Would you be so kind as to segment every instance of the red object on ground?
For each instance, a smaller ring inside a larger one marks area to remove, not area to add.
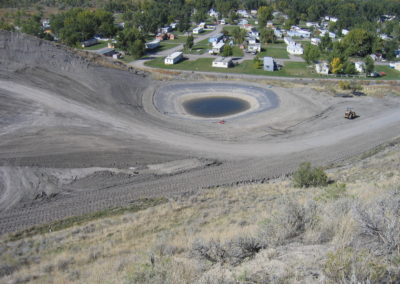
[[[221,120],[221,121],[216,122],[220,124],[225,124],[225,120]]]
[[[387,73],[383,72],[378,73],[381,75],[379,76],[386,76],[386,74]]]

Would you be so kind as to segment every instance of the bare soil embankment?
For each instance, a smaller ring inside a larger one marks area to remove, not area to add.
[[[264,180],[289,173],[301,162],[307,160],[320,165],[343,159],[370,149],[397,136],[400,132],[400,111],[398,98],[335,98],[308,88],[284,89],[258,85],[276,93],[279,99],[279,106],[272,110],[241,117],[221,125],[209,120],[187,119],[158,112],[153,103],[153,93],[171,84],[153,80],[145,74],[133,70],[129,71],[104,59],[84,56],[64,47],[16,33],[0,32],[0,212],[0,233],[13,231],[33,225],[116,206],[123,206],[141,197],[170,196],[216,186]],[[343,112],[347,106],[352,106],[362,115],[355,121],[343,120]]]

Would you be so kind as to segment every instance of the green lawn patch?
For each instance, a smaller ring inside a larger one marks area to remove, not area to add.
[[[380,77],[378,77],[378,79],[391,80],[399,80],[400,78],[400,71],[393,69],[388,66],[379,65],[375,65],[375,71],[378,72],[385,72],[386,74],[386,76]]]
[[[135,60],[137,58],[132,57],[134,56],[129,55],[125,55],[123,59],[122,57],[120,60],[126,63],[129,63]]]
[[[89,47],[83,48],[85,50],[98,50],[104,48],[106,48],[108,46],[108,42],[101,42],[97,44]]]
[[[191,51],[188,53],[193,54],[203,54],[207,52],[210,48],[209,44],[208,39],[205,39],[197,43],[193,46]]]
[[[158,52],[170,49],[175,47],[181,44],[177,43],[171,43],[166,41],[162,41],[161,43],[160,41],[160,48],[159,46],[157,50]]]
[[[239,46],[234,46],[232,50],[233,52],[233,56],[236,57],[242,57],[244,56],[243,51]]]
[[[289,59],[289,57],[288,53],[286,49],[286,45],[282,44],[268,44],[260,54],[260,57],[269,56],[274,58]]]
[[[225,26],[224,25],[223,30],[226,30],[230,36],[231,34],[232,36],[232,31],[239,26]]]

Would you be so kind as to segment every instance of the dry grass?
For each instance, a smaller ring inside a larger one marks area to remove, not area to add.
[[[0,243],[0,282],[7,283],[228,283],[341,282],[352,280],[377,282],[398,280],[400,259],[398,234],[400,230],[398,214],[400,210],[392,200],[400,200],[398,188],[400,181],[398,170],[400,166],[400,146],[394,145],[366,159],[328,171],[329,177],[338,182],[325,188],[294,188],[290,179],[278,180],[266,184],[227,188],[212,189],[200,194],[175,200],[140,211],[96,220],[56,232],[37,235],[14,241],[4,236]],[[368,230],[370,224],[377,224],[378,233]],[[389,211],[382,213],[382,203]]]

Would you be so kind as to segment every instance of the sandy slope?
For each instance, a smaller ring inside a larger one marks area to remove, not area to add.
[[[245,115],[227,119],[227,124],[221,125],[212,120],[191,119],[184,115],[174,116],[157,111],[153,104],[153,95],[177,83],[155,81],[129,72],[97,66],[63,48],[25,36],[0,32],[0,39],[0,138],[0,232],[5,232],[73,215],[77,215],[113,206],[124,205],[137,198],[162,195],[167,196],[219,185],[261,180],[290,172],[301,162],[306,160],[321,164],[339,160],[364,151],[400,135],[400,101],[395,98],[376,99],[367,97],[353,98],[335,98],[308,88],[287,89],[241,83],[244,89],[260,88],[276,94],[279,100],[278,107],[265,111],[255,111]],[[198,82],[190,83],[186,82],[182,89],[189,93],[193,92],[193,84],[198,84],[204,93],[220,88],[234,93],[236,88],[229,82],[212,83]],[[353,106],[362,116],[352,122],[342,118],[346,106]]]

